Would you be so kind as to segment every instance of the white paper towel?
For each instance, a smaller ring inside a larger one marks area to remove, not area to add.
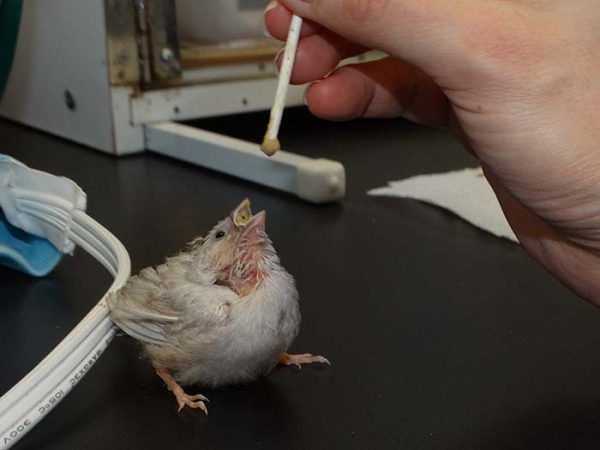
[[[467,169],[439,174],[421,175],[398,181],[389,182],[387,187],[378,188],[368,191],[368,195],[379,196],[389,196],[415,199],[435,205],[451,211],[476,226],[497,236],[518,242],[503,213],[494,192],[484,176],[480,167],[475,169]]]

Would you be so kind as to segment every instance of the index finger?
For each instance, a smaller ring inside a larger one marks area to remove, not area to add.
[[[465,1],[429,0],[279,0],[285,7],[304,18],[317,23],[350,41],[368,48],[379,49],[390,55],[400,58],[420,68],[435,78],[447,78],[462,71],[471,61],[464,49],[466,28],[464,22],[470,20],[469,12],[477,2]]]
[[[278,40],[285,41],[290,27],[290,24],[293,13],[275,0],[274,0],[265,8],[264,19],[268,33],[274,38]],[[316,23],[309,20],[304,20],[302,25],[300,37],[307,37],[313,35],[321,30],[323,27]]]

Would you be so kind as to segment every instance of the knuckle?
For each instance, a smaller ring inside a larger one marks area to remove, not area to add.
[[[351,25],[365,27],[371,27],[378,23],[380,18],[385,16],[389,6],[390,0],[341,0],[339,4],[339,10],[338,12],[341,18]]]

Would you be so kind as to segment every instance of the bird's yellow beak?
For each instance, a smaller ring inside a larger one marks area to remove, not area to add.
[[[264,232],[266,227],[266,212],[263,210],[252,216],[245,226],[241,233],[241,238],[246,238],[254,236],[259,236],[259,232]]]
[[[249,200],[246,198],[233,210],[231,214],[231,218],[233,222],[236,227],[240,227],[244,226],[249,222],[252,217],[251,205]]]

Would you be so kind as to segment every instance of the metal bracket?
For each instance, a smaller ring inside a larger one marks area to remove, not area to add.
[[[138,50],[138,45],[136,37],[136,11],[131,2],[125,2],[121,0],[105,0],[105,18],[110,81],[111,85],[138,84],[140,81],[140,68]]]
[[[174,0],[104,0],[105,20],[110,80],[112,85],[139,84],[150,86],[179,80],[182,76],[182,69],[179,44],[177,37],[177,30]]]
[[[171,81],[181,78],[182,72],[179,44],[177,34],[175,0],[134,0],[137,12],[140,54],[142,58],[142,71],[145,84]]]
[[[145,126],[146,148],[152,151],[276,189],[294,194],[305,200],[316,203],[324,203],[342,199],[345,194],[345,169],[341,163],[325,159],[314,159],[282,151],[270,158],[264,155],[256,144],[172,122],[166,122]]]

